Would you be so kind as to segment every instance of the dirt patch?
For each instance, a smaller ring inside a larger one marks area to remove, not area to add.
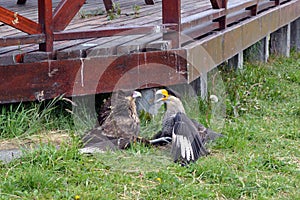
[[[21,147],[31,148],[37,145],[42,143],[43,144],[50,143],[55,145],[59,145],[63,142],[69,142],[70,140],[70,135],[64,132],[60,131],[55,131],[44,133],[37,135],[33,135],[25,138],[21,138],[5,139],[0,140],[0,150],[17,149]]]

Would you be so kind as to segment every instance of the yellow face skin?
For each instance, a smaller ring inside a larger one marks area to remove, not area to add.
[[[156,94],[156,95],[159,94],[164,95],[162,96],[164,97],[159,100],[166,101],[167,100],[170,95],[169,95],[167,90],[165,89],[161,89],[157,91]]]

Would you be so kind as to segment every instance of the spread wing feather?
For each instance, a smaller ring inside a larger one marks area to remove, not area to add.
[[[191,119],[192,122],[196,128],[198,132],[198,133],[202,139],[201,140],[203,144],[206,144],[208,142],[213,141],[218,138],[221,137],[223,137],[223,135],[219,133],[217,133],[212,130],[208,128],[207,128],[201,124],[197,121],[193,119]]]
[[[175,162],[181,159],[186,162],[195,161],[201,156],[207,155],[209,153],[208,152],[204,146],[204,145],[200,136],[197,129],[193,123],[184,113],[178,112],[174,118],[173,138],[172,151],[173,158]]]

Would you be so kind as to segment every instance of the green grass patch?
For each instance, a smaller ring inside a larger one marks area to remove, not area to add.
[[[19,105],[3,106],[0,118],[1,138],[9,138],[26,134],[35,134],[56,129],[70,133],[72,142],[63,144],[59,148],[51,144],[41,144],[39,148],[30,153],[26,153],[24,157],[7,164],[0,164],[0,199],[74,199],[77,194],[82,199],[292,199],[300,199],[300,193],[300,86],[300,54],[292,53],[291,58],[278,58],[272,57],[270,63],[257,65],[246,64],[242,71],[220,71],[224,83],[219,87],[224,87],[226,91],[222,100],[225,105],[225,120],[222,126],[222,133],[226,136],[209,145],[210,155],[202,158],[188,167],[182,167],[172,162],[169,149],[161,149],[146,147],[140,144],[136,144],[126,151],[109,152],[93,156],[81,155],[77,151],[81,144],[78,138],[72,134],[79,130],[73,127],[73,119],[75,114],[70,114],[60,107],[58,102],[49,107],[44,104],[45,112],[39,104],[25,107]],[[188,100],[185,104],[189,116],[196,118],[204,124],[214,126],[210,120],[216,115],[212,106],[204,101],[195,104]],[[145,116],[142,120],[142,135],[147,136],[154,134],[160,127],[161,114],[150,120]],[[82,121],[82,126],[89,126],[90,116],[76,121]],[[213,94],[217,88],[216,88],[209,91]]]
[[[23,103],[4,105],[0,105],[0,139],[10,138],[14,138],[18,137],[23,138],[35,134],[47,131],[54,130],[67,130],[65,131],[73,130],[73,126],[72,117],[67,111],[68,103],[64,101],[62,97],[58,97],[50,101],[45,101],[38,103]]]

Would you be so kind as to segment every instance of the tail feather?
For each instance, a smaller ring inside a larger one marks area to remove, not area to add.
[[[205,138],[204,139],[204,143],[205,143],[216,140],[217,139],[221,137],[224,137],[224,135],[220,133],[217,133],[211,130],[212,129],[207,129],[207,133]]]

